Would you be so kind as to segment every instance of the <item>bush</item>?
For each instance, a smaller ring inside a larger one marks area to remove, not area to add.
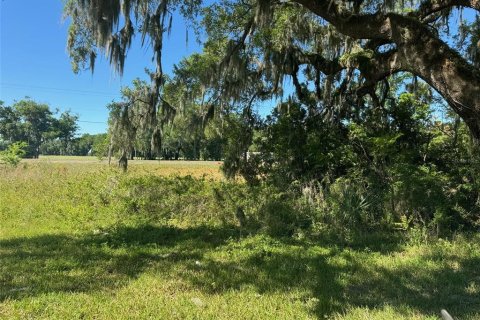
[[[153,176],[131,177],[122,177],[116,191],[111,194],[112,201],[119,201],[121,212],[126,215],[137,215],[150,222],[167,221],[173,221],[177,223],[234,226],[239,226],[243,234],[261,232],[265,232],[273,236],[290,236],[299,230],[306,230],[311,226],[312,220],[300,198],[289,192],[281,192],[265,185],[249,186],[244,183],[216,181],[188,176],[182,177],[163,177]],[[245,217],[239,217],[239,212]]]
[[[20,163],[22,156],[23,158],[26,154],[26,150],[28,146],[27,143],[23,142],[17,142],[12,144],[5,150],[0,152],[0,162],[2,162],[10,166],[15,167]]]
[[[116,194],[120,200],[123,213],[143,216],[146,220],[174,220],[178,222],[186,222],[196,224],[204,223],[216,225],[221,224],[234,224],[236,207],[249,207],[244,203],[248,200],[242,199],[245,187],[230,183],[226,183],[188,176],[182,177],[171,177],[143,176],[141,177],[126,177],[121,180]]]
[[[264,203],[259,212],[259,221],[261,226],[261,230],[272,236],[293,236],[295,232],[305,231],[311,226],[312,220],[306,213],[309,211],[300,210],[295,206],[296,202],[291,199],[288,200],[284,199],[280,199],[270,198]]]

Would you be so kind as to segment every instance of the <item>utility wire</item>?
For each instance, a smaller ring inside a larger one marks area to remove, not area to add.
[[[0,86],[7,88],[14,88],[35,89],[46,90],[62,92],[74,93],[82,95],[99,95],[113,97],[118,97],[121,95],[118,93],[113,93],[97,91],[83,90],[63,88],[53,87],[40,86],[34,85],[30,85],[10,83],[0,82]]]
[[[77,120],[77,122],[87,123],[98,124],[106,124],[109,122],[101,122],[89,121],[81,120]]]
[[[85,95],[96,94],[94,95],[114,96],[118,96],[118,94],[111,94],[106,92],[94,91],[82,90],[74,89],[60,88],[50,87],[31,85],[26,85],[2,82],[0,85],[3,87],[24,88],[28,88],[46,90],[60,91],[80,94]],[[91,121],[83,120],[78,120],[76,121],[81,123],[100,124],[108,124],[108,122]]]

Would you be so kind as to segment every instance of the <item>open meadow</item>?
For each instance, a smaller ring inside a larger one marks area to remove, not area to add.
[[[44,157],[38,160],[23,160],[17,168],[0,167],[0,318],[5,319],[380,319],[439,319],[441,309],[446,309],[458,319],[480,319],[480,236],[459,235],[452,239],[410,243],[400,236],[386,238],[373,233],[360,239],[343,242],[322,237],[321,233],[294,233],[289,236],[277,235],[267,227],[250,228],[240,225],[235,216],[236,209],[241,203],[247,218],[261,222],[264,210],[278,210],[264,203],[271,195],[268,190],[249,189],[243,183],[226,181],[222,176],[219,162],[155,161],[131,161],[128,173],[123,174],[117,168],[95,158],[75,157]]]

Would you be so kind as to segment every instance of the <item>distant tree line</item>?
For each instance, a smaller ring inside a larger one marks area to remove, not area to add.
[[[26,147],[24,157],[31,158],[37,158],[41,155],[59,155],[108,157],[110,148],[112,156],[122,156],[117,151],[126,146],[126,156],[130,159],[138,158],[149,160],[159,159],[174,160],[182,159],[195,160],[221,160],[223,156],[223,146],[225,139],[221,137],[214,122],[202,127],[202,118],[198,110],[190,109],[179,115],[165,126],[161,142],[158,142],[158,147],[153,147],[151,142],[154,131],[149,129],[139,130],[134,127],[139,121],[141,109],[141,104],[126,107],[120,103],[113,103],[108,106],[110,110],[110,133],[121,128],[114,125],[123,117],[122,130],[128,125],[131,129],[125,131],[125,135],[134,129],[135,135],[129,137],[128,143],[120,137],[112,140],[109,133],[78,135],[78,116],[68,111],[60,113],[50,108],[47,104],[42,104],[30,99],[23,99],[8,106],[0,101],[0,151],[5,150],[12,144],[21,143]],[[134,89],[124,88],[124,94],[138,93],[146,83],[137,79],[134,83]],[[127,114],[122,114],[126,110]]]
[[[72,114],[69,110],[58,114],[58,111],[53,110],[46,104],[41,104],[29,98],[14,102],[10,107],[6,105],[0,100],[0,151],[5,150],[12,145],[22,143],[25,149],[24,157],[33,158],[38,158],[40,154],[57,155],[89,155],[106,156],[108,148],[108,141],[107,134],[99,134],[93,135],[87,134],[77,137],[78,128],[78,115]]]

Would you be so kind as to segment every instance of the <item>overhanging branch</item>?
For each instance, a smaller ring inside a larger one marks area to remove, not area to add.
[[[419,17],[420,19],[424,19],[430,15],[448,8],[456,7],[461,6],[459,7],[464,7],[471,8],[480,12],[480,0],[427,0],[422,3],[417,11],[415,11],[412,15]]]

